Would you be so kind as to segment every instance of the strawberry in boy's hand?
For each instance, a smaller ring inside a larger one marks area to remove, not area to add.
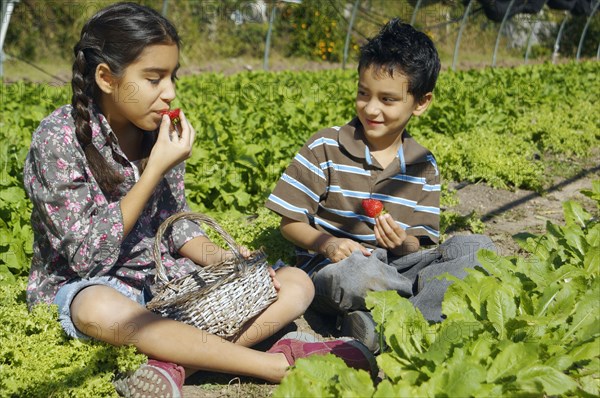
[[[382,202],[376,199],[366,199],[362,200],[362,206],[364,211],[367,216],[372,217],[374,218],[383,213],[385,213],[384,207]]]

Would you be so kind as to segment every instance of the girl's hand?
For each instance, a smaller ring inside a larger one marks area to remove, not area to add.
[[[268,271],[272,281],[273,285],[278,292],[281,287],[280,283],[276,277],[276,272],[270,267],[269,266]],[[247,247],[243,246],[239,246],[238,249],[239,253],[245,258],[248,258],[251,254],[251,252]],[[226,252],[226,258],[229,259],[234,257],[234,253],[230,250]]]
[[[245,246],[239,246],[237,249],[243,258],[248,258],[251,254],[252,253],[250,249],[249,249]],[[223,260],[226,260],[234,258],[235,256],[234,252],[231,250],[227,250],[229,251],[225,251],[223,256]]]
[[[374,230],[378,246],[389,250],[394,251],[400,247],[403,244],[407,237],[406,231],[395,222],[390,214],[384,214],[376,217]]]
[[[369,250],[355,241],[347,238],[338,238],[332,237],[326,240],[319,248],[318,252],[324,255],[333,262],[338,262],[350,256],[355,251],[361,251],[366,256],[371,256]]]
[[[251,254],[252,252],[247,247],[242,245],[243,246],[239,246],[238,249],[239,253],[243,256],[241,257],[248,258]]]
[[[168,115],[163,115],[158,135],[157,140],[151,152],[146,168],[153,168],[162,175],[166,174],[170,170],[177,165],[191,156],[193,144],[196,132],[187,120],[183,111],[180,112],[180,123],[178,127],[180,136],[176,131],[170,120]]]

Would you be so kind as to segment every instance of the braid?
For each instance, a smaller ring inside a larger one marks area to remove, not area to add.
[[[72,98],[73,115],[75,123],[75,131],[77,139],[83,149],[93,175],[103,191],[107,194],[114,192],[119,184],[124,181],[124,177],[115,171],[92,143],[92,131],[90,123],[90,98],[92,98],[93,86],[92,75],[87,69],[87,64],[84,52],[76,49],[76,58],[73,66],[72,89],[73,93]]]

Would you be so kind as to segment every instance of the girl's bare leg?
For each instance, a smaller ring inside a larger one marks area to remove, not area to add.
[[[102,285],[95,285],[86,288],[76,295],[71,305],[71,313],[74,324],[80,331],[89,336],[116,346],[132,344],[142,353],[153,359],[172,362],[185,367],[188,375],[190,370],[206,370],[255,377],[277,383],[282,379],[289,365],[283,354],[274,354],[257,351],[228,341],[202,331],[192,326],[157,315],[113,289]],[[276,311],[271,311],[266,317],[267,322],[275,319]],[[282,289],[286,279],[282,278]]]
[[[312,282],[305,272],[295,267],[284,267],[276,270],[276,278],[279,282],[281,286],[279,290],[277,300],[254,319],[246,324],[241,333],[234,341],[235,343],[243,346],[250,347],[262,341],[271,336],[296,319],[303,314],[310,304],[314,296],[314,287]]]

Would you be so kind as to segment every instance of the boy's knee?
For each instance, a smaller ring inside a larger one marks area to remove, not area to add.
[[[450,260],[468,256],[471,262],[476,262],[476,255],[479,250],[484,249],[496,252],[497,250],[492,240],[488,236],[482,235],[457,235],[449,239],[438,247],[444,260]]]
[[[472,245],[477,246],[481,249],[485,249],[493,251],[496,251],[496,248],[492,240],[488,236],[484,235],[476,234],[477,235],[472,235],[470,241]]]
[[[349,258],[339,263],[328,265],[313,276],[317,296],[321,299],[336,305],[340,311],[359,310],[365,310],[365,299],[369,291],[377,291],[394,290],[403,295],[411,294],[412,290],[412,282],[397,273],[396,269],[374,258],[367,258],[363,256],[362,260],[357,254],[356,258]]]

